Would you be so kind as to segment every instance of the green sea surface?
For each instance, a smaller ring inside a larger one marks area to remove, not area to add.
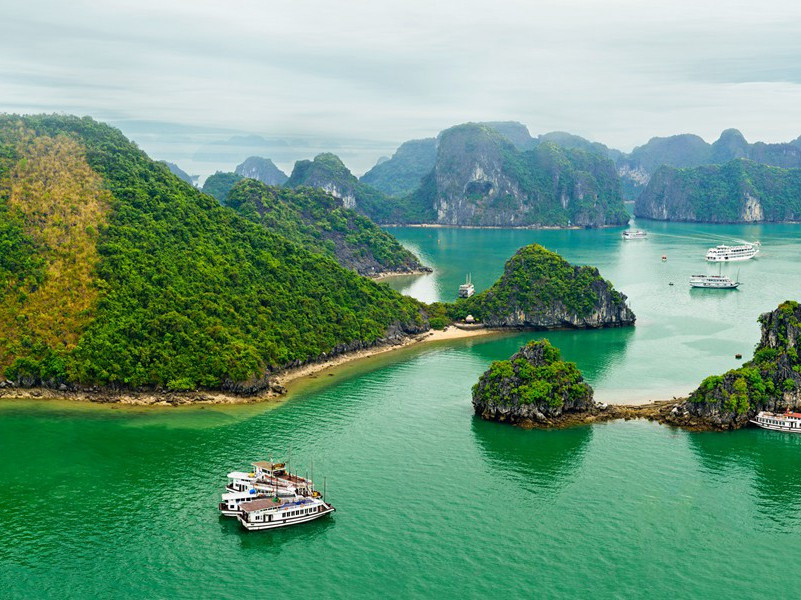
[[[375,357],[300,382],[285,401],[272,404],[149,409],[22,400],[0,401],[0,598],[297,598],[798,598],[801,585],[793,570],[801,551],[801,436],[751,429],[730,433],[691,433],[643,421],[622,421],[559,431],[526,431],[473,417],[469,388],[492,360],[508,357],[523,341],[541,335],[532,332],[433,344]],[[481,290],[497,277],[505,260],[521,245],[537,240],[575,262],[594,264],[629,298],[639,318],[636,328],[547,334],[568,359],[577,361],[600,395],[624,398],[690,389],[701,376],[736,365],[734,351],[748,355],[759,334],[754,318],[799,290],[797,228],[789,227],[716,228],[648,225],[650,240],[623,243],[617,231],[538,232],[534,231],[397,229],[392,232],[436,266],[433,276],[393,283],[427,299],[450,298],[468,270]],[[216,512],[226,473],[271,455],[290,459],[294,471],[313,475],[338,510],[333,516],[289,529],[249,533]],[[694,238],[707,233],[764,241],[761,258],[742,265],[739,292],[697,294],[686,289],[689,275],[707,270],[702,257],[708,243]]]

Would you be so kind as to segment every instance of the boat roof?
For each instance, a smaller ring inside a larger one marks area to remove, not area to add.
[[[231,492],[222,494],[222,501],[230,500],[234,500],[244,498],[257,498],[258,494],[256,493],[250,493],[248,490],[243,492]]]
[[[268,498],[262,498],[240,504],[240,509],[246,512],[251,512],[273,508],[294,506],[298,506],[306,504],[312,504],[316,502],[308,498],[303,498],[294,501],[290,500],[285,500],[280,498],[276,501],[272,496]]]
[[[255,479],[251,474],[246,472],[235,471],[228,474],[227,477],[230,479]]]
[[[789,417],[799,419],[801,419],[801,413],[792,412],[780,413],[774,413],[767,411],[761,411],[758,416],[762,416],[776,418],[782,418]]]
[[[281,469],[285,467],[285,463],[275,463],[267,461],[257,461],[250,464],[253,466],[262,469],[266,470]]]

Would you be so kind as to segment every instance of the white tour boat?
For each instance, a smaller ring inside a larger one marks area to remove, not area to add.
[[[753,243],[746,243],[741,245],[735,246],[720,245],[709,249],[706,254],[706,260],[710,262],[730,262],[747,260],[754,257],[759,252],[761,244],[758,241]]]
[[[468,275],[465,283],[459,286],[458,295],[459,298],[468,298],[475,294],[475,289],[473,284],[472,284],[470,275]]]
[[[740,285],[740,281],[734,281],[729,277],[721,275],[693,275],[690,279],[690,286],[694,288],[725,289],[735,289]]]
[[[760,411],[755,418],[750,420],[750,422],[766,429],[796,433],[801,433],[801,413],[796,413],[787,411],[783,414],[777,414],[765,411]]]
[[[645,239],[647,236],[647,232],[640,230],[633,231],[629,230],[622,233],[622,238],[626,240]]]
[[[292,500],[271,497],[241,503],[237,518],[244,528],[251,531],[277,528],[311,521],[336,511],[334,507],[320,498],[297,497]]]

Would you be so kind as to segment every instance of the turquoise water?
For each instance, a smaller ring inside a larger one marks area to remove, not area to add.
[[[784,299],[801,299],[801,227],[796,225],[728,225],[722,226],[644,222],[637,225],[649,232],[649,239],[622,241],[619,229],[565,231],[393,228],[389,231],[436,269],[433,274],[415,278],[395,278],[387,282],[394,288],[425,301],[452,300],[467,273],[471,273],[477,292],[487,288],[501,275],[504,263],[520,246],[538,242],[575,264],[597,265],[602,275],[627,296],[638,319],[636,328],[623,330],[557,332],[546,335],[571,360],[576,362],[596,390],[596,396],[603,401],[625,403],[687,395],[707,375],[737,367],[736,353],[749,358],[759,337],[758,314],[774,309]],[[762,250],[756,259],[725,265],[709,264],[704,259],[707,248],[722,243],[734,243],[738,240],[762,240]],[[689,288],[689,276],[700,273],[716,273],[720,271],[744,283],[738,290],[705,290]]]
[[[61,597],[184,598],[194,597],[445,598],[745,598],[797,598],[801,585],[792,573],[801,551],[801,459],[801,437],[753,429],[732,433],[690,433],[641,421],[617,422],[562,431],[527,431],[475,419],[470,407],[470,387],[491,360],[508,356],[533,333],[439,344],[382,356],[305,381],[281,404],[232,407],[133,409],[27,401],[0,401],[0,597]],[[720,305],[753,316],[775,304],[765,273],[784,263],[793,282],[798,269],[788,270],[792,227],[761,231],[766,247],[758,268],[740,276],[748,284],[733,300],[691,296],[687,289],[666,290],[673,300],[661,300],[660,273],[678,279],[680,261],[697,266],[684,242],[672,242],[665,266],[657,237],[637,247],[617,245],[613,232],[397,231],[405,242],[418,244],[430,260],[443,243],[424,243],[430,233],[466,243],[464,250],[448,249],[428,287],[450,291],[463,275],[459,256],[472,254],[481,233],[485,250],[469,260],[479,289],[497,276],[499,268],[487,254],[495,251],[501,263],[512,251],[490,249],[490,235],[509,246],[542,235],[575,242],[555,245],[571,260],[596,263],[630,298],[642,322],[635,329],[551,334],[565,353],[585,367],[595,386],[626,390],[623,373],[681,374],[695,360],[735,364],[725,340],[736,340],[748,351],[758,331],[713,314]],[[307,473],[313,460],[316,480],[326,477],[329,500],[339,509],[333,517],[285,530],[248,533],[215,512],[225,473],[258,458],[290,454],[294,468]],[[709,348],[684,359],[677,351],[701,347],[686,342],[709,338]],[[688,323],[675,317],[681,304],[696,306]],[[597,261],[586,260],[592,240],[598,242]],[[626,261],[638,268],[644,282],[627,272]],[[666,351],[648,356],[655,343]],[[705,336],[702,323],[716,323]],[[495,265],[485,274],[478,264]]]

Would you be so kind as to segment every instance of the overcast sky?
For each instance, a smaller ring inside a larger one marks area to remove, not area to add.
[[[152,153],[191,155],[189,147],[236,130],[274,138],[310,139],[310,148],[338,144],[354,171],[362,171],[406,139],[431,136],[449,125],[471,120],[519,120],[535,135],[553,130],[569,131],[627,151],[654,136],[693,131],[711,142],[726,127],[738,127],[750,141],[788,141],[801,135],[801,1],[675,0],[442,1],[424,0],[342,2],[337,0],[231,1],[184,0],[86,1],[4,0],[0,25],[0,110],[12,112],[68,112],[114,122]],[[143,126],[141,121],[188,126],[194,137]]]

